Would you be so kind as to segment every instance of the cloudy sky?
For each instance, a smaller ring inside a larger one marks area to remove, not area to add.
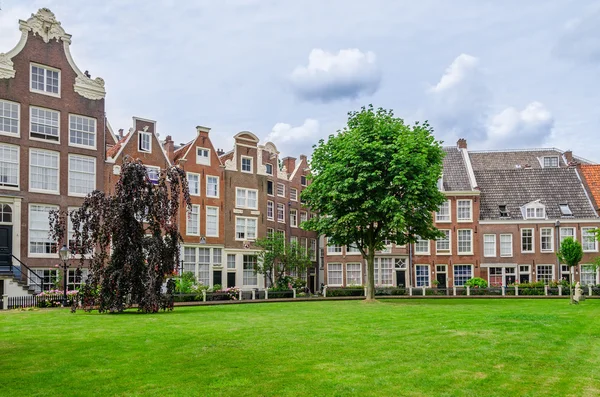
[[[400,1],[392,0],[310,0],[134,1],[2,0],[0,15],[0,52],[7,52],[19,41],[18,19],[26,19],[40,7],[49,7],[73,37],[72,54],[79,67],[105,79],[107,91],[107,114],[114,129],[131,127],[131,115],[157,120],[161,136],[172,135],[177,142],[186,142],[195,136],[195,125],[210,126],[214,145],[229,151],[234,134],[245,129],[254,132],[262,141],[272,140],[284,155],[310,154],[312,144],[344,126],[348,112],[367,104],[389,108],[408,122],[429,119],[438,138],[453,145],[460,136],[466,138],[471,149],[490,149],[556,146],[600,163],[600,1],[568,0],[543,1],[445,0]]]

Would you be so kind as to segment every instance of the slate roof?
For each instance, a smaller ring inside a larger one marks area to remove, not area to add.
[[[518,150],[496,151],[469,151],[472,166],[474,170],[485,170],[518,169],[518,165],[523,169],[527,164],[533,169],[543,169],[539,160],[546,156],[558,156],[559,160],[559,167],[567,167],[562,156],[562,152],[556,149],[533,149],[531,150]]]
[[[495,157],[489,161],[492,165],[492,169],[482,170],[480,165],[489,163],[483,156],[478,156],[479,166],[474,172],[476,180],[481,191],[480,200],[480,220],[487,220],[508,219],[500,217],[499,205],[506,205],[511,219],[522,219],[521,206],[537,200],[546,206],[546,214],[549,219],[596,218],[596,214],[577,174],[574,167],[517,169],[493,169]],[[574,214],[570,217],[563,217],[560,211],[559,204],[567,203]]]
[[[444,191],[470,191],[472,190],[468,175],[467,167],[462,154],[458,148],[453,146],[454,147],[442,147],[446,154],[446,155],[443,161],[443,185]]]
[[[600,165],[587,165],[581,164],[581,172],[583,176],[587,183],[590,192],[592,196],[595,201],[597,208],[600,208]]]

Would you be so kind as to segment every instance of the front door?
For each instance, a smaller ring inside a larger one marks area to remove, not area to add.
[[[397,286],[400,287],[405,287],[406,285],[406,272],[403,270],[397,270],[396,273]]]
[[[314,293],[315,277],[314,273],[309,276],[309,282],[307,286],[308,287],[310,292],[313,293]]]
[[[217,285],[222,285],[222,271],[213,271],[213,286],[219,284]]]
[[[0,228],[0,272],[7,272],[11,271],[12,257],[12,226],[1,225]]]
[[[443,289],[445,289],[447,285],[446,282],[446,273],[439,273],[439,271],[436,275],[436,279],[438,282],[438,288]]]
[[[227,288],[231,288],[236,286],[236,273],[232,272],[228,272],[230,273],[227,273]]]

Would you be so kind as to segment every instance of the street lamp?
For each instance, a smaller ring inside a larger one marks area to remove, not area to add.
[[[69,250],[66,245],[63,245],[59,251],[59,255],[61,260],[62,260],[63,274],[63,306],[66,307],[67,305],[67,278],[68,276],[67,271],[68,267],[67,263],[69,252]]]

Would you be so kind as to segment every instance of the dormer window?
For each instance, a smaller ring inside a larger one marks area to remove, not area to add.
[[[144,132],[140,131],[139,134],[138,150],[141,152],[151,152],[152,147],[151,142],[151,133],[147,132]]]
[[[559,206],[562,216],[573,216],[573,214],[568,204],[564,203],[566,204],[559,204]]]
[[[545,206],[537,200],[531,203],[526,204],[522,209],[523,213],[523,219],[546,219]]]
[[[543,167],[546,168],[558,168],[559,166],[559,160],[558,156],[547,156],[543,157]]]
[[[197,164],[210,165],[210,150],[205,148],[199,147],[197,147]]]
[[[510,216],[509,212],[507,208],[507,205],[499,205],[499,210],[501,219],[502,218],[509,218]]]

